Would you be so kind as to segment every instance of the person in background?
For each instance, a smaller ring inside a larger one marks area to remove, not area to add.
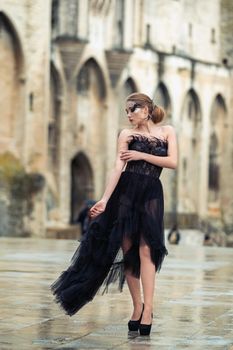
[[[90,212],[89,212],[91,207],[96,203],[94,200],[86,199],[88,200],[85,200],[83,205],[81,209],[77,218],[74,223],[76,224],[80,224],[81,228],[81,234],[83,237],[87,230],[91,219]]]
[[[178,229],[176,223],[169,232],[168,235],[168,240],[170,244],[179,244],[180,238],[180,233]]]

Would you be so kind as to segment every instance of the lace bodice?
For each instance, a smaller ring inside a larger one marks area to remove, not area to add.
[[[167,156],[168,141],[152,136],[153,137],[149,137],[138,134],[130,135],[129,145],[129,149],[154,155],[159,156]],[[131,161],[127,163],[125,170],[126,171],[152,176],[158,178],[162,171],[162,167],[158,166],[142,160],[137,161]]]

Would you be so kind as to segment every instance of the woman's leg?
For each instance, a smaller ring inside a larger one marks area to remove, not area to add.
[[[153,298],[154,294],[155,274],[155,266],[151,260],[150,251],[150,247],[146,244],[144,240],[142,238],[140,245],[139,251],[140,257],[141,271],[140,269],[141,274],[141,278],[144,298],[144,309],[143,316],[141,322],[141,323],[145,324],[149,324],[152,322],[151,315],[152,311],[153,313]]]
[[[132,320],[137,320],[140,318],[142,310],[141,290],[140,285],[140,279],[133,276],[132,275],[129,271],[125,271],[125,275],[129,290],[132,298],[134,309],[131,319]],[[124,254],[129,250],[131,246],[131,242],[129,239],[125,238],[123,240],[122,246],[123,254]]]

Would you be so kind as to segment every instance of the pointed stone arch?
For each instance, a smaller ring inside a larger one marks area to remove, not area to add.
[[[136,92],[138,90],[137,87],[136,83],[132,77],[128,77],[123,84],[119,90],[119,100],[118,104],[119,108],[118,130],[119,133],[122,129],[129,127],[129,123],[125,112],[125,103],[127,96],[128,96],[132,93]]]
[[[130,93],[129,94],[137,91],[138,89],[137,90],[137,85],[133,78],[132,77],[128,77],[125,82],[124,85],[123,85],[126,91]]]
[[[221,211],[226,211],[228,208],[224,208],[228,191],[229,179],[228,173],[231,169],[227,170],[230,162],[230,153],[227,146],[228,142],[230,141],[228,124],[227,111],[225,100],[221,94],[217,94],[214,98],[211,108],[210,118],[209,141],[209,155],[208,178],[208,209],[209,215],[221,218]]]
[[[48,152],[49,168],[54,174],[57,181],[59,170],[60,148],[61,126],[61,107],[63,88],[60,75],[53,62],[51,62],[50,71],[50,106],[48,126]]]
[[[6,30],[11,36],[14,44],[13,46],[14,54],[17,59],[17,65],[16,65],[18,76],[20,79],[24,79],[25,62],[23,49],[21,40],[15,25],[8,15],[1,11],[0,12],[0,31]]]
[[[210,114],[211,120],[212,122],[216,122],[217,119],[219,119],[219,114],[221,114],[221,117],[225,119],[224,120],[225,124],[227,121],[227,109],[225,100],[223,96],[219,93],[214,97],[211,108],[211,116]]]
[[[90,162],[88,158],[84,152],[80,152],[75,155],[71,161],[71,220],[70,218],[71,224],[75,222],[78,216],[80,210],[85,200],[89,199],[93,199],[94,194],[93,177],[93,170]]]
[[[161,81],[160,81],[155,91],[154,98],[155,103],[164,108],[164,109],[166,113],[166,118],[168,122],[171,122],[172,116],[172,108],[170,95],[168,90],[165,84]]]
[[[107,131],[106,125],[107,123],[107,111],[106,107],[107,93],[107,88],[103,72],[99,64],[94,58],[90,58],[84,63],[79,72],[76,79],[76,119],[73,124],[77,131],[76,133],[79,147],[86,150],[88,154],[90,154],[95,176],[95,195],[99,196],[103,189],[106,173],[106,153]]]
[[[178,131],[179,135],[179,168],[178,189],[179,211],[186,215],[187,222],[191,227],[193,223],[197,218],[199,207],[199,191],[200,177],[201,155],[201,142],[202,118],[200,100],[195,90],[192,87],[185,95],[181,113],[181,123]]]
[[[92,138],[98,129],[101,134],[101,129],[103,128],[103,124],[105,120],[104,115],[104,109],[105,101],[107,93],[106,85],[103,73],[98,63],[94,58],[90,58],[84,63],[79,72],[77,76],[76,84],[77,102],[77,120],[79,136],[81,143],[84,142],[84,138],[89,136],[89,134]],[[93,124],[93,128],[91,127]],[[81,145],[85,146],[84,144]]]
[[[57,88],[57,91],[60,97],[61,96],[64,94],[64,83],[62,79],[61,74],[53,61],[51,61],[50,66],[50,74],[54,75],[53,76],[54,81],[55,80]]]
[[[209,186],[208,201],[209,203],[217,201],[219,196],[219,172],[220,168],[219,159],[219,155],[218,151],[219,149],[219,145],[218,138],[215,132],[212,130],[210,134],[209,149],[209,159],[208,180],[208,188]]]
[[[183,118],[187,117],[194,123],[200,122],[202,113],[201,111],[201,107],[200,100],[197,93],[196,92],[193,88],[190,88],[188,92],[187,92],[184,100],[183,107],[181,115]]]
[[[24,136],[24,129],[22,128],[24,115],[23,114],[23,107],[22,102],[24,87],[22,84],[24,81],[24,57],[21,42],[18,34],[13,23],[7,15],[0,11],[0,74],[1,78],[0,83],[0,105],[5,107],[1,110],[0,125],[0,147],[2,151],[10,150],[19,156],[20,151],[23,146]]]
[[[216,100],[221,107],[225,112],[226,114],[227,112],[227,108],[226,104],[225,99],[222,95],[223,94],[219,93],[216,95],[215,101]]]
[[[97,61],[93,58],[89,58],[82,66],[78,73],[77,78],[77,92],[81,93],[87,93],[92,83],[94,88],[95,86],[95,92],[99,99],[102,100],[106,98],[107,92],[105,80],[102,70],[100,66]]]
[[[59,33],[59,19],[60,1],[58,0],[52,0],[51,7],[51,34],[54,39]]]
[[[164,169],[161,176],[162,181],[164,185],[165,209],[165,225],[170,228],[175,224],[177,220],[176,216],[177,208],[177,175],[176,171],[169,171],[168,169]],[[168,90],[165,84],[161,80],[157,86],[154,95],[153,99],[156,104],[162,107],[165,111],[166,116],[164,119],[164,124],[172,124],[172,108],[170,95]]]

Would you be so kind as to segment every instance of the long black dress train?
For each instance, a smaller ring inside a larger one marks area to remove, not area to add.
[[[142,160],[128,162],[125,169],[122,173],[118,183],[107,203],[105,211],[92,220],[86,233],[71,260],[71,264],[50,287],[57,300],[69,316],[74,314],[88,302],[92,300],[101,286],[105,285],[105,291],[111,282],[119,281],[119,289],[122,290],[125,281],[124,274],[125,269],[130,270],[134,276],[140,278],[140,267],[139,248],[141,237],[149,245],[152,260],[158,273],[160,269],[164,258],[168,254],[164,240],[163,213],[164,213],[163,190],[159,178],[162,168]],[[149,138],[140,134],[132,134],[129,139],[129,149],[148,153],[159,156],[167,156],[167,141],[154,137]],[[131,239],[132,246],[120,261],[119,254],[122,241],[125,236]]]

